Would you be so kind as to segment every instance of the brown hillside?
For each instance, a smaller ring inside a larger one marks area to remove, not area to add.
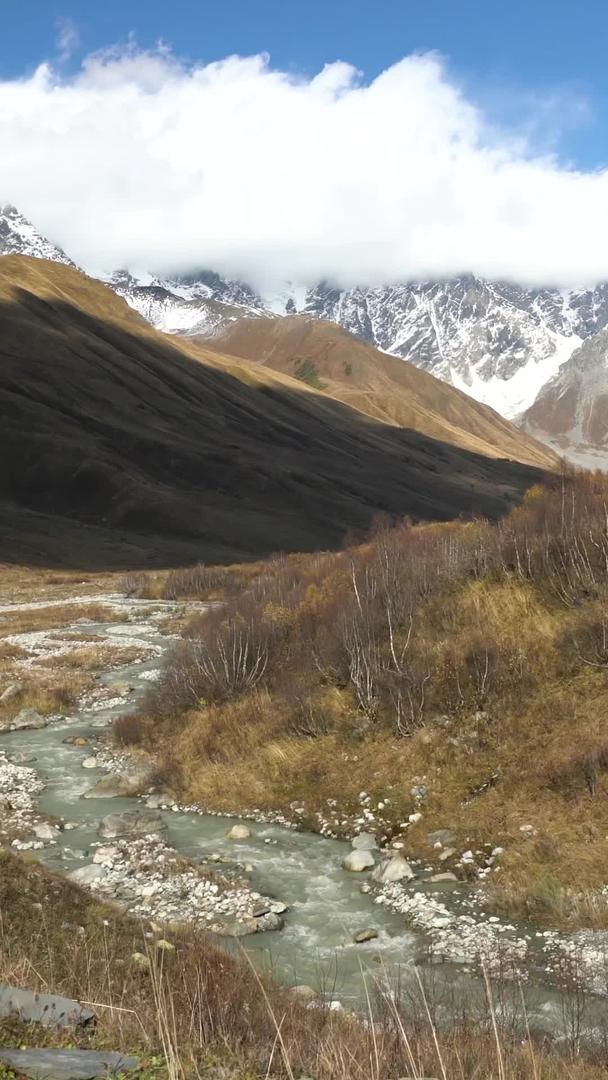
[[[476,513],[498,516],[538,477],[537,470],[475,454],[413,432],[380,423],[284,375],[157,333],[107,287],[66,266],[10,255],[0,262],[0,560],[100,568],[248,558],[279,550],[309,549],[340,544],[347,530],[364,531],[379,511],[427,520]]]
[[[385,422],[414,430],[452,444],[492,457],[503,457],[549,469],[557,467],[558,459],[552,451],[521,431],[490,408],[406,361],[381,352],[333,323],[302,316],[272,319],[243,318],[226,326],[218,336],[205,342],[209,347],[253,360],[324,390],[333,397]]]

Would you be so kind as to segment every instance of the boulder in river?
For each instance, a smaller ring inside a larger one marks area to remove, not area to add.
[[[351,842],[352,848],[356,850],[365,850],[369,851],[378,849],[376,837],[373,833],[363,832],[353,838]]]
[[[367,850],[353,850],[346,855],[343,861],[342,865],[344,869],[353,872],[361,872],[367,869],[374,867],[375,863],[375,858],[371,851]]]
[[[226,834],[226,838],[232,840],[243,840],[249,838],[251,835],[251,830],[245,824],[235,824]]]
[[[73,735],[65,738],[63,741],[64,744],[79,747],[84,747],[89,745],[89,739],[84,736],[80,735]]]
[[[0,985],[0,1018],[14,1017],[26,1023],[39,1023],[46,1028],[74,1028],[91,1024],[95,1019],[95,1014],[76,1000],[59,995],[35,992],[7,985]]]
[[[255,916],[256,930],[260,932],[273,931],[277,931],[283,929],[284,925],[284,921],[280,915],[274,912],[270,911],[260,916]]]
[[[59,829],[54,825],[49,822],[43,822],[38,822],[33,825],[33,829],[34,833],[38,839],[47,840],[55,840],[59,837],[60,833]]]
[[[100,778],[94,786],[84,793],[83,797],[88,799],[99,798],[130,797],[140,792],[142,788],[148,785],[151,777],[151,769],[146,766],[141,768],[135,768],[129,772],[109,773]]]
[[[281,915],[288,911],[288,906],[281,901],[275,901],[268,899],[257,904],[253,911],[253,917],[258,918],[267,914]]]
[[[432,875],[429,879],[430,883],[453,882],[457,882],[458,880],[457,876],[451,872],[443,872]]]
[[[372,874],[372,880],[377,883],[382,884],[391,883],[406,880],[408,881],[413,879],[415,875],[409,863],[400,852],[395,852],[392,856],[382,861],[374,870]]]
[[[162,793],[152,793],[146,798],[145,803],[148,808],[154,810],[160,809],[162,807],[171,805],[173,801],[169,795]]]
[[[29,1077],[33,1080],[95,1080],[126,1073],[139,1067],[138,1058],[113,1051],[45,1048],[43,1049],[0,1049],[0,1061],[19,1074]]]
[[[219,936],[240,938],[257,932],[259,928],[258,924],[261,921],[251,917],[245,917],[241,919],[236,919],[226,924],[215,931]]]
[[[37,711],[31,708],[24,708],[12,718],[8,719],[0,720],[0,733],[4,733],[21,730],[32,730],[45,728],[48,724],[48,720],[40,715]]]
[[[101,837],[108,839],[127,837],[139,837],[151,834],[156,835],[162,835],[168,830],[160,814],[156,811],[146,810],[141,811],[135,810],[110,813],[101,821],[98,832]]]
[[[353,942],[357,944],[361,944],[378,938],[379,934],[376,928],[370,927],[357,932],[353,936]]]

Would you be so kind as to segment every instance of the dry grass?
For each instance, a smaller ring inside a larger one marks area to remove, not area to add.
[[[81,571],[39,569],[28,566],[19,566],[11,564],[0,564],[0,602],[7,603],[38,601],[43,598],[53,600],[75,596],[116,591],[119,576],[110,574],[91,574]]]
[[[18,696],[5,703],[0,703],[0,718],[11,717],[18,711],[29,707],[44,716],[65,713],[74,707],[81,696],[92,684],[90,673],[83,671],[62,671],[54,669],[47,672],[39,668],[34,671],[30,669],[25,677],[19,675],[18,684],[21,688]],[[12,680],[5,677],[5,683]]]
[[[186,644],[174,652],[162,682],[150,692],[145,710],[119,737],[154,749],[160,756],[165,780],[180,797],[226,811],[305,808],[296,818],[314,829],[324,820],[347,832],[361,812],[360,792],[367,793],[379,833],[396,837],[412,812],[422,809],[423,819],[406,830],[409,853],[432,858],[427,833],[442,827],[455,832],[458,851],[504,847],[499,871],[491,876],[496,907],[554,924],[608,926],[608,906],[593,893],[605,884],[608,855],[608,736],[604,725],[608,708],[607,537],[604,510],[608,496],[606,478],[572,476],[554,490],[533,490],[525,504],[497,527],[480,523],[381,530],[373,543],[338,554],[281,559],[223,577],[225,607],[192,621]],[[422,782],[427,791],[420,806],[411,790]],[[327,800],[339,800],[333,818]]]
[[[0,612],[0,638],[25,633],[48,630],[70,625],[79,620],[98,623],[117,622],[126,621],[128,617],[125,613],[121,613],[102,603],[80,604],[67,604],[30,610],[19,610],[12,612]]]
[[[102,604],[72,604],[68,603],[31,610],[0,613],[0,693],[9,685],[16,684],[20,691],[4,703],[0,703],[0,720],[9,719],[22,709],[31,708],[42,715],[50,715],[66,713],[75,707],[80,697],[94,685],[93,675],[103,670],[133,663],[148,654],[139,647],[119,647],[76,632],[63,635],[60,629],[82,619],[94,622],[122,621],[127,617]],[[28,658],[28,649],[6,640],[11,635],[37,631],[48,632],[60,642],[65,638],[75,644],[82,641],[82,648],[75,647],[68,652],[36,658],[25,666],[22,662]],[[62,580],[61,575],[51,574],[54,585]]]
[[[16,660],[24,658],[27,654],[23,648],[17,645],[2,641],[0,641],[0,664],[4,667],[8,667]]]
[[[370,1023],[323,1008],[308,1009],[256,972],[244,955],[241,960],[219,951],[203,936],[162,930],[175,946],[174,953],[157,949],[159,933],[119,913],[115,908],[97,903],[75,885],[54,877],[37,865],[0,852],[0,981],[66,994],[92,1004],[99,1020],[95,1029],[77,1035],[76,1044],[139,1053],[150,1067],[163,1058],[167,1077],[219,1075],[211,1069],[223,1065],[230,1080],[289,1080],[306,1075],[319,1080],[393,1080],[397,1077],[442,1077],[447,1080],[487,1080],[499,1076],[507,1080],[598,1080],[605,1075],[604,1064],[584,1060],[574,1039],[559,1057],[548,1044],[512,1036],[513,1011],[503,1013],[503,1002],[475,1022],[462,1000],[451,1030],[437,1028],[434,1018],[438,1000],[431,986],[422,986],[409,997],[382,1004],[369,984],[368,1006]],[[64,1043],[73,1036],[27,1031],[15,1024],[5,1024],[0,1032],[0,1042]],[[148,956],[149,967],[138,966],[129,959],[135,951]]]
[[[147,655],[145,650],[136,646],[120,646],[109,644],[99,644],[72,650],[58,656],[52,656],[40,659],[37,666],[50,668],[54,670],[61,671],[65,669],[84,672],[96,672],[134,663]]]

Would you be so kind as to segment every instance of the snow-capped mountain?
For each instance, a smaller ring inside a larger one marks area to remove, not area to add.
[[[0,255],[23,254],[73,266],[75,265],[62,249],[41,235],[31,223],[12,205],[0,206]]]
[[[312,291],[287,287],[279,296],[262,297],[246,286],[208,274],[183,280],[154,279],[145,285],[140,279],[126,288],[113,283],[126,299],[159,329],[192,335],[213,336],[242,313],[263,315],[303,313],[335,322],[382,350],[400,356],[461,389],[512,419],[530,407],[539,393],[584,339],[608,324],[608,284],[587,291],[527,289],[513,284],[483,281],[470,275],[439,282],[406,283],[378,288],[354,288],[343,292],[322,284]]]
[[[338,323],[385,351],[403,357],[512,418],[531,405],[542,386],[555,375],[559,367],[580,343],[585,323],[573,306],[576,295],[550,290],[528,290],[515,285],[484,281],[470,275],[445,281],[401,284],[374,289],[355,288],[341,293],[323,285],[307,296],[305,311]],[[608,323],[608,291],[602,318]]]
[[[134,275],[126,271],[118,271],[105,279],[108,284],[145,318],[157,328],[165,332],[192,336],[196,335],[211,336],[228,323],[245,314],[266,314],[262,300],[248,286],[238,282],[225,280],[212,272],[202,271],[198,274],[175,278],[159,278],[146,274]]]
[[[531,408],[543,388],[553,386],[563,366],[582,343],[608,326],[608,282],[586,290],[532,289],[509,283],[485,281],[470,274],[445,281],[404,283],[376,288],[358,287],[342,291],[323,283],[311,290],[289,283],[271,296],[262,296],[244,282],[224,279],[209,269],[177,277],[119,271],[103,279],[157,329],[170,333],[211,337],[245,314],[269,318],[300,312],[335,322],[380,349],[408,360],[491,406],[508,418],[516,418]],[[0,209],[0,254],[26,254],[70,264],[71,260],[61,249],[43,237],[13,206]]]

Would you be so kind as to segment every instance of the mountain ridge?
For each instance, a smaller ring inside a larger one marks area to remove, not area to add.
[[[403,283],[380,287],[337,289],[326,283],[307,290],[288,283],[278,294],[265,298],[244,282],[224,279],[212,271],[202,270],[177,277],[115,271],[103,279],[152,325],[166,333],[208,338],[245,316],[265,319],[298,313],[334,322],[378,349],[407,360],[514,420],[528,411],[544,387],[550,383],[580,344],[608,325],[608,283],[585,289],[527,288],[511,283],[485,281],[470,274],[442,281]],[[44,239],[13,207],[0,210],[0,252],[32,255],[70,264],[69,256]]]
[[[272,319],[243,317],[202,340],[208,348],[251,360],[321,389],[333,397],[379,420],[430,435],[445,442],[492,457],[504,457],[549,469],[558,467],[558,457],[536,440],[528,440],[525,434],[493,410],[407,361],[381,352],[336,324],[304,315],[293,315]]]
[[[66,265],[15,255],[0,259],[0,406],[4,420],[0,430],[0,559],[100,568],[251,559],[279,550],[311,550],[340,544],[348,530],[364,536],[378,513],[421,520],[446,520],[462,515],[499,516],[544,474],[529,466],[485,457],[415,432],[382,423],[291,378],[248,361],[204,350],[198,343],[158,333],[107,286]]]

